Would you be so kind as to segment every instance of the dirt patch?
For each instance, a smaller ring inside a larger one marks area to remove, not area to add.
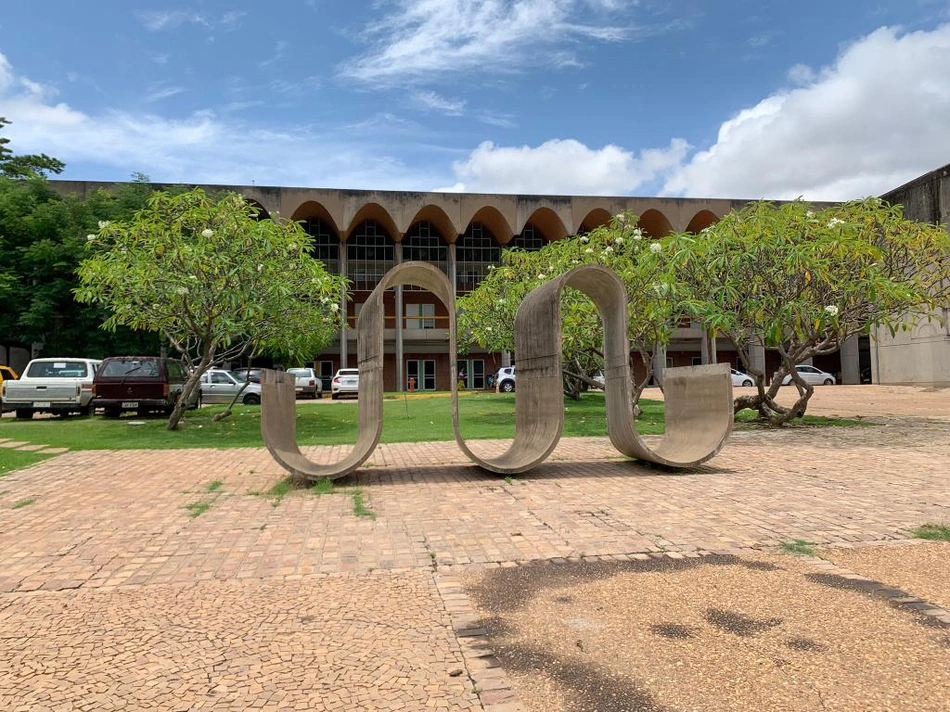
[[[898,547],[866,547],[851,549],[825,549],[820,552],[821,556],[860,575],[901,589],[912,595],[950,610],[950,542],[934,542]]]
[[[833,588],[808,578],[813,570],[791,556],[777,554],[746,557],[710,556],[696,559],[540,564],[467,572],[463,579],[490,635],[490,644],[518,690],[527,709],[547,712],[637,710],[652,712],[689,709],[716,710],[945,710],[950,708],[950,652],[947,627],[920,626],[918,616],[848,588]]]

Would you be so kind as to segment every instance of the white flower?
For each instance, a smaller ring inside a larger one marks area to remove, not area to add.
[[[206,238],[210,238],[214,235],[214,231],[209,228],[205,228],[201,233],[202,236]]]
[[[614,217],[617,222],[622,223],[626,222],[626,215],[623,213],[621,213],[614,216]]]
[[[580,239],[582,243],[588,243],[589,241],[589,237],[585,235],[586,236],[582,236]]]
[[[806,211],[806,217],[808,217],[810,218],[814,216],[814,212],[810,210]]]
[[[839,308],[835,305],[828,305],[824,307],[825,313],[832,317],[836,317],[839,312]]]
[[[832,228],[840,224],[844,224],[844,221],[837,218],[833,218],[828,222],[827,227]]]
[[[613,248],[611,246],[607,246],[604,250],[604,253],[608,253],[613,252]]]
[[[333,312],[337,312],[340,308],[339,304],[335,303],[333,303],[330,308]]]
[[[189,293],[189,289],[186,287],[182,286],[177,288],[177,293],[181,295],[186,295]]]
[[[297,249],[297,245],[295,243],[291,243],[288,245],[288,249],[292,250],[296,250]]]
[[[585,251],[585,253],[589,254],[594,252],[593,248],[587,248]]]
[[[87,242],[92,242],[96,240],[96,235],[94,234],[88,234],[86,237]]]
[[[491,326],[487,326],[486,329],[487,332],[491,333],[493,329],[492,328]]]
[[[641,240],[643,237],[643,233],[641,229],[636,227],[633,231],[632,235],[634,240]]]
[[[264,265],[261,263],[260,262],[257,266],[257,271],[261,273],[264,268]]]
[[[662,246],[659,242],[654,242],[650,244],[650,248],[651,252],[656,253],[658,253],[662,251]]]
[[[547,276],[543,273],[539,273],[537,278],[540,279],[545,279],[546,277]]]
[[[618,245],[623,244],[624,240],[623,237],[617,237],[614,241],[614,243]]]
[[[103,229],[109,226],[111,222],[107,221],[99,221],[97,226],[101,229]]]

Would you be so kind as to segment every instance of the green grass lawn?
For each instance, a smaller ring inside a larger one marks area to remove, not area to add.
[[[70,416],[21,421],[8,417],[0,418],[0,436],[75,450],[104,449],[135,449],[258,447],[263,445],[260,430],[260,406],[237,406],[232,416],[216,424],[211,417],[225,406],[211,406],[188,412],[178,431],[165,431],[165,418],[142,419],[132,416],[115,419]],[[384,424],[381,443],[454,440],[451,421],[451,400],[447,397],[403,399],[395,395],[384,401]],[[354,399],[334,402],[298,402],[297,434],[300,445],[348,444],[356,441],[357,403]],[[463,436],[468,439],[512,438],[514,433],[514,394],[477,393],[459,398],[460,420]],[[606,419],[603,393],[588,393],[579,401],[565,400],[564,436],[606,436]],[[663,402],[641,399],[642,414],[636,422],[642,434],[663,433]],[[846,424],[852,421],[831,421],[836,424]]]
[[[35,452],[28,452],[5,449],[0,449],[0,477],[11,471],[22,469],[36,463],[45,460],[53,455],[48,454],[39,454]]]

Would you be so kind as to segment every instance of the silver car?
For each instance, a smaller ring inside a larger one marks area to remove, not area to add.
[[[244,385],[245,381],[229,371],[222,369],[211,369],[202,376],[200,384],[202,402],[206,404],[213,403],[230,403]],[[240,402],[246,405],[259,405],[261,401],[261,385],[250,381],[242,393]]]
[[[289,368],[286,373],[294,375],[296,381],[295,388],[297,396],[305,396],[316,399],[322,397],[322,381],[313,368]]]

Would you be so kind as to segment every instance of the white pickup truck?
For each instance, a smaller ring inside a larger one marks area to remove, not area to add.
[[[62,414],[73,412],[88,416],[92,411],[92,385],[96,370],[101,362],[97,360],[74,358],[44,358],[31,360],[21,378],[15,381],[4,381],[2,385],[2,411],[15,411],[16,418],[31,419],[34,413],[43,412]]]

